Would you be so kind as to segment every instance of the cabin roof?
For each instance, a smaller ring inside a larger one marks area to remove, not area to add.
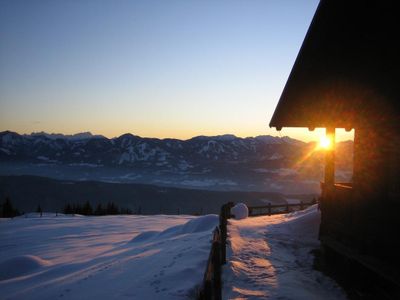
[[[270,127],[276,127],[278,130],[283,127],[307,127],[312,128],[321,127],[354,128],[373,121],[381,122],[387,119],[389,115],[399,117],[399,105],[397,99],[399,92],[399,63],[400,49],[398,45],[400,33],[399,17],[394,6],[395,1],[322,0],[318,7],[281,96],[270,123]]]

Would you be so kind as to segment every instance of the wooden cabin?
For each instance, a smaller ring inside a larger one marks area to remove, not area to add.
[[[400,102],[400,49],[399,45],[400,33],[400,20],[394,1],[381,0],[377,1],[321,0],[269,125],[279,130],[284,127],[325,128],[327,134],[334,138],[336,128],[354,129],[353,172],[352,181],[344,183],[335,182],[335,156],[334,149],[326,153],[325,177],[321,187],[320,207],[321,211],[320,239],[323,246],[350,258],[394,284],[400,287],[400,124],[399,112]]]

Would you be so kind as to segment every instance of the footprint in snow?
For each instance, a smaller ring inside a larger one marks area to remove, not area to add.
[[[169,268],[173,266],[175,263],[175,261],[172,261],[170,264],[163,266],[163,269]]]
[[[152,281],[150,284],[150,286],[158,285],[162,282],[159,280],[154,280],[156,281]]]

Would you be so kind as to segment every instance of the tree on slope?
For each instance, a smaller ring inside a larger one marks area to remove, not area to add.
[[[38,213],[40,213],[40,217],[42,217],[42,214],[43,212],[41,207],[40,204],[39,204],[36,211]]]
[[[18,210],[14,209],[13,205],[12,205],[11,201],[8,197],[4,200],[6,201],[1,205],[0,217],[9,218],[15,217],[15,216],[19,215],[19,214]]]
[[[82,214],[85,215],[91,215],[93,214],[93,210],[91,205],[89,201],[86,201],[82,209]]]

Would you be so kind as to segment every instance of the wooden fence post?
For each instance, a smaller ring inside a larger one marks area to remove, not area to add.
[[[222,271],[221,256],[222,246],[221,237],[221,232],[218,225],[213,232],[211,248],[207,263],[205,272],[204,274],[202,287],[197,296],[197,300],[222,300],[222,282],[221,275]]]
[[[286,212],[289,213],[289,204],[286,204]]]
[[[272,212],[271,205],[270,201],[268,204],[268,215],[271,216]]]
[[[227,230],[227,219],[230,218],[230,210],[232,206],[233,208],[233,202],[229,202],[223,205],[222,205],[220,213],[220,224],[221,244],[221,262],[222,264],[226,264],[226,250]]]
[[[300,204],[300,210],[303,210],[304,208],[303,201],[301,201]]]
[[[220,241],[217,240],[213,242],[214,253],[213,262],[214,269],[213,272],[213,276],[214,280],[213,289],[214,299],[217,300],[221,300],[222,298],[222,294],[221,273],[221,245]]]
[[[224,204],[223,206],[222,204],[220,215],[220,223],[219,228],[220,226],[221,240],[221,263],[224,264],[226,263],[226,250],[227,226],[226,227],[227,221],[225,215],[225,208],[226,204]]]

